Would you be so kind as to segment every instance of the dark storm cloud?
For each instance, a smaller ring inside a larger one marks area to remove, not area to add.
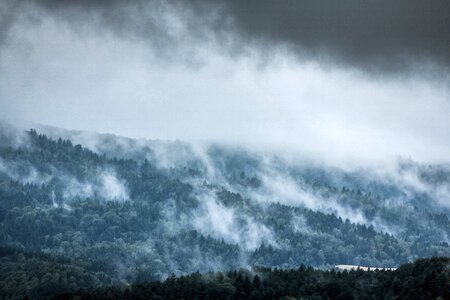
[[[418,60],[423,62],[428,60],[435,63],[443,65],[448,69],[450,62],[450,1],[394,0],[351,0],[337,1],[333,0],[311,1],[285,0],[281,1],[271,0],[266,1],[250,0],[245,1],[234,0],[225,2],[234,21],[234,27],[241,37],[250,39],[266,46],[273,45],[285,45],[292,48],[298,55],[331,58],[337,62],[363,68],[393,70],[399,68],[404,68]]]
[[[450,137],[449,64],[449,40],[448,1],[384,1],[314,1],[194,0],[104,1],[0,0],[0,117],[15,123],[27,121],[74,129],[113,133],[125,136],[200,141],[209,140],[296,153],[342,165],[384,161],[398,155],[426,162],[450,161]],[[192,63],[202,62],[202,68],[192,68]],[[267,68],[259,68],[260,62],[267,62]],[[369,72],[378,72],[376,76],[365,76]]]
[[[19,3],[10,2],[4,1],[6,2],[0,3],[0,46],[4,44],[7,40],[7,36],[9,31],[11,27],[14,23],[18,14]]]
[[[421,0],[346,0],[342,1],[330,0],[315,1],[297,0],[229,0],[119,1],[115,0],[93,1],[66,1],[36,0],[32,2],[23,1],[23,5],[33,3],[44,12],[41,17],[53,16],[59,20],[67,21],[78,29],[108,31],[124,38],[147,40],[163,53],[168,49],[189,44],[191,50],[206,43],[211,43],[234,55],[244,54],[256,49],[258,54],[271,54],[281,49],[287,49],[300,59],[313,59],[324,64],[329,64],[354,67],[368,71],[395,71],[416,70],[424,66],[448,72],[450,68],[450,1],[446,0],[425,1]],[[5,23],[12,17],[1,13]],[[33,9],[30,5],[24,5],[24,10],[28,12]],[[6,25],[0,37],[5,35]],[[167,18],[174,15],[176,19]]]

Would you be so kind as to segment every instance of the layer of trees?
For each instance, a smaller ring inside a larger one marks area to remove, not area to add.
[[[17,148],[6,144],[0,144],[0,245],[18,253],[30,253],[32,262],[26,256],[24,261],[19,254],[5,255],[0,265],[5,270],[2,279],[6,291],[13,296],[15,285],[19,296],[25,291],[36,291],[35,295],[46,295],[66,289],[128,284],[167,278],[170,274],[185,275],[197,271],[203,272],[233,270],[245,265],[259,265],[271,267],[287,268],[305,265],[326,268],[336,264],[352,264],[372,266],[394,267],[421,257],[450,256],[450,247],[444,238],[450,236],[449,211],[436,209],[426,194],[403,199],[400,191],[394,187],[367,182],[361,183],[360,177],[307,169],[286,171],[288,175],[309,188],[318,196],[333,199],[347,208],[361,211],[368,220],[389,220],[388,226],[401,229],[394,235],[369,225],[356,223],[333,214],[274,202],[261,203],[246,195],[244,191],[258,191],[263,183],[254,170],[260,162],[255,158],[241,152],[231,153],[219,148],[210,149],[212,163],[222,177],[212,183],[200,161],[190,160],[183,165],[162,169],[155,160],[121,157],[97,153],[64,139],[54,140],[33,130],[28,133],[29,144]],[[220,236],[206,233],[193,225],[196,216],[202,209],[202,200],[198,191],[208,191],[222,207],[234,212],[235,226],[246,226],[250,221],[270,229],[272,238],[250,249]],[[103,184],[101,178],[105,173],[112,174],[126,189],[127,199],[106,197],[96,186]],[[445,180],[447,172],[422,173],[433,183]],[[386,204],[390,198],[400,199],[407,204],[392,206]],[[22,260],[37,268],[19,268],[20,272],[13,271]],[[348,178],[336,184],[331,179],[339,176]],[[66,263],[53,261],[53,257],[70,259]],[[51,278],[45,274],[58,274],[62,272],[67,275]],[[38,253],[49,255],[44,260]],[[61,289],[56,288],[57,281]]]
[[[82,288],[92,288],[110,285],[114,282],[108,275],[103,272],[96,270],[95,264],[89,261],[83,261],[61,257],[40,253],[33,253],[19,250],[7,247],[0,247],[0,299],[22,299],[26,296],[32,299],[47,297],[60,293],[74,292]]]
[[[297,269],[286,270],[257,268],[251,271],[244,270],[228,272],[212,273],[204,275],[197,273],[177,278],[172,277],[162,282],[152,282],[137,284],[127,288],[104,288],[89,290],[81,290],[72,294],[61,294],[53,299],[72,299],[76,296],[86,299],[450,299],[450,258],[445,258],[420,259],[414,263],[404,265],[395,271],[362,271],[358,270],[348,272],[324,271],[316,270],[310,267],[301,266]]]

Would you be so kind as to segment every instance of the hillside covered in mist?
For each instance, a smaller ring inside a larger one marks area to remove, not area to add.
[[[183,275],[194,272],[224,271],[254,266],[295,268],[302,264],[326,269],[338,264],[348,264],[378,267],[394,267],[421,258],[435,256],[450,256],[450,165],[422,164],[409,160],[399,160],[396,165],[386,169],[363,167],[349,171],[311,161],[217,144],[194,144],[177,141],[135,140],[109,135],[69,131],[46,127],[24,131],[2,124],[0,135],[0,240],[2,297],[30,295],[42,296],[114,284],[123,285],[150,280],[165,279],[172,274]]]

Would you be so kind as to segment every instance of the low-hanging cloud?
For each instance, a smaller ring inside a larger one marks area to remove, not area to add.
[[[226,207],[217,201],[214,195],[205,194],[200,196],[201,208],[195,212],[195,216],[193,222],[193,226],[200,232],[218,239],[222,239],[229,243],[236,244],[247,250],[254,250],[263,244],[276,244],[272,231],[265,225],[256,221],[250,216],[244,214],[240,214],[234,208]]]
[[[107,201],[128,201],[130,198],[125,180],[118,178],[116,173],[112,170],[107,169],[103,170],[97,170],[91,174],[94,179],[86,180],[80,180],[71,174],[51,167],[52,173],[44,173],[37,170],[32,164],[25,162],[8,161],[0,157],[0,176],[5,176],[10,179],[26,184],[45,185],[52,181],[61,188],[61,194],[58,199],[53,199],[58,203],[69,202],[75,199],[82,199],[95,197]]]
[[[117,178],[115,174],[110,172],[103,172],[100,177],[101,179],[101,186],[99,190],[100,194],[107,199],[118,200],[129,200],[129,196],[124,181]]]
[[[69,201],[76,198],[90,198],[94,197],[108,201],[125,201],[130,200],[125,181],[118,178],[114,171],[106,170],[98,170],[93,176],[97,177],[93,180],[87,180],[81,181],[77,179],[69,174],[59,174],[58,177],[63,187],[63,200],[67,200]]]
[[[225,1],[221,0],[81,1],[5,1],[0,4],[0,86],[0,117],[11,121],[24,120],[74,129],[113,133],[131,137],[229,142],[254,146],[259,149],[270,147],[342,165],[358,164],[362,161],[385,161],[399,155],[419,160],[440,162],[450,159],[450,127],[447,121],[450,110],[448,85],[441,85],[438,81],[448,79],[450,34],[448,1],[319,1]],[[403,74],[407,79],[385,75],[395,73]],[[382,76],[360,76],[368,73]],[[430,73],[435,77],[421,77]],[[267,67],[259,68],[261,61]]]
[[[324,198],[319,195],[316,195],[312,192],[302,188],[301,185],[285,174],[274,174],[272,171],[272,174],[266,174],[261,176],[262,180],[262,188],[255,192],[248,194],[258,201],[264,203],[279,203],[285,205],[296,207],[304,207],[316,211],[320,211],[326,213],[331,213],[343,219],[348,219],[352,222],[362,224],[369,224],[369,222],[361,211],[340,204],[334,197]]]

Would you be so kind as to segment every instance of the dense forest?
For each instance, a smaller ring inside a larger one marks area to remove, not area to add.
[[[60,294],[54,299],[75,299],[74,295],[83,299],[419,299],[450,299],[450,258],[445,258],[421,259],[414,263],[403,265],[396,271],[367,271],[356,270],[348,272],[324,271],[317,270],[302,265],[296,269],[276,269],[256,268],[251,271],[246,270],[212,273],[202,275],[198,273],[178,278],[172,276],[163,282],[153,282],[137,284],[127,288],[104,288],[89,290],[81,290],[74,294]]]
[[[23,132],[2,126],[0,136],[0,241],[2,298],[45,297],[85,289],[116,285],[110,293],[131,293],[138,297],[156,288],[165,299],[170,285],[199,284],[209,298],[219,297],[208,293],[210,287],[198,273],[176,279],[172,275],[181,276],[196,272],[221,272],[256,266],[282,269],[271,271],[260,267],[263,288],[256,297],[300,296],[326,298],[327,289],[338,289],[343,296],[361,292],[351,283],[355,276],[368,286],[367,295],[378,293],[384,282],[394,280],[394,273],[401,281],[412,268],[425,268],[426,260],[400,268],[404,273],[323,272],[309,267],[327,270],[340,263],[376,267],[394,267],[422,258],[435,256],[450,257],[450,213],[450,167],[445,165],[423,165],[410,161],[399,161],[394,172],[383,174],[366,170],[347,171],[311,163],[296,163],[278,156],[212,144],[200,146],[181,142],[147,141],[132,140],[108,135],[85,135],[81,133],[44,129]],[[223,286],[219,279],[213,279],[211,292],[222,292],[242,298],[255,291],[253,275],[241,272],[213,274],[227,279]],[[294,287],[281,292],[270,285],[284,278],[307,275],[309,284],[291,283]],[[253,283],[244,294],[236,295],[238,280]],[[446,259],[432,260],[434,268],[443,265]],[[391,286],[393,295],[402,295],[401,288]],[[295,271],[281,271],[301,265],[309,266]],[[139,283],[163,279],[164,283]],[[428,297],[426,289],[414,291]],[[121,289],[135,283],[132,289]]]

